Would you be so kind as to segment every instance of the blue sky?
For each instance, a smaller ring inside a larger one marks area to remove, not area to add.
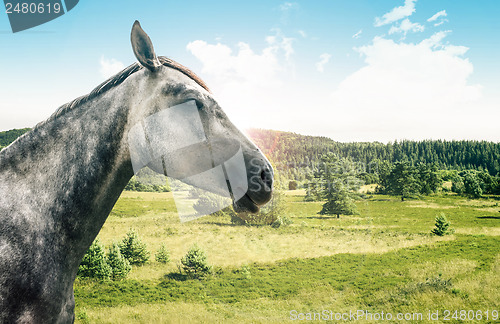
[[[248,2],[226,1],[82,1],[72,11],[57,19],[29,30],[12,34],[6,13],[0,13],[0,130],[33,126],[46,118],[62,104],[88,92],[110,75],[135,61],[129,39],[131,25],[137,18],[153,41],[157,54],[170,57],[189,67],[205,80],[228,115],[241,128],[256,127],[283,130],[306,134],[327,136],[340,141],[390,141],[405,139],[470,139],[500,141],[500,132],[497,125],[500,115],[500,59],[499,24],[500,1],[391,0],[369,1],[362,0],[254,1]]]

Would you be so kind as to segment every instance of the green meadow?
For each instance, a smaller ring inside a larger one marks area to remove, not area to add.
[[[329,320],[333,322],[380,322],[376,316],[392,316],[391,322],[412,323],[461,322],[468,319],[477,322],[498,322],[500,307],[500,196],[471,200],[453,195],[436,195],[402,202],[398,197],[374,195],[357,202],[358,214],[353,216],[327,217],[317,214],[321,209],[321,202],[304,202],[304,191],[287,191],[285,196],[286,214],[294,223],[282,227],[233,225],[228,217],[207,216],[188,223],[180,223],[171,193],[143,193],[126,191],[122,195],[101,231],[98,238],[107,246],[120,240],[130,228],[135,228],[153,256],[146,265],[133,268],[127,279],[120,281],[101,281],[77,279],[74,285],[77,323],[273,323]],[[202,279],[188,279],[179,273],[179,261],[194,243],[205,250],[214,273]],[[441,212],[445,214],[455,233],[440,237],[431,234],[435,219]],[[154,261],[154,253],[164,244],[170,252],[171,263],[163,264]],[[438,316],[437,321],[429,319],[429,312]],[[352,313],[360,316],[353,320]]]

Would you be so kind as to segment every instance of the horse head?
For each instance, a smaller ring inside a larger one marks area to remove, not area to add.
[[[135,84],[136,90],[130,111],[127,129],[131,160],[135,172],[145,166],[157,172],[210,192],[224,196],[224,192],[228,192],[233,201],[233,206],[237,212],[257,212],[260,206],[268,202],[271,198],[273,183],[273,170],[271,164],[255,144],[236,128],[224,112],[204,82],[188,69],[165,57],[157,57],[150,39],[136,20],[131,31],[131,41],[134,53],[139,62],[145,69],[139,71]]]

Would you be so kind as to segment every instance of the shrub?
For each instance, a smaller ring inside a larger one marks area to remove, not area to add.
[[[429,278],[427,278],[425,282],[419,283],[417,285],[417,289],[422,292],[428,289],[436,291],[448,290],[451,289],[452,285],[451,279],[443,279],[441,274],[440,273],[437,277]]]
[[[289,180],[288,186],[288,190],[297,190],[298,186],[297,182],[293,180],[291,180],[290,182]]]
[[[279,216],[271,225],[271,227],[276,228],[278,228],[282,226],[287,226],[293,223],[293,221],[288,216],[284,215],[283,216]]]
[[[251,276],[250,267],[246,265],[243,265],[240,270],[239,272],[240,272],[245,279],[251,279]]]
[[[166,264],[166,263],[170,262],[170,254],[168,250],[166,248],[164,244],[163,243],[160,247],[160,248],[155,255],[155,258],[157,262]]]
[[[131,179],[124,189],[124,190],[128,191],[149,192],[169,192],[171,188],[167,185],[155,184],[146,184],[139,181],[135,176],[131,178]]]
[[[89,324],[90,322],[89,316],[88,315],[85,309],[84,309],[80,311],[76,314],[76,318],[80,321],[78,322],[85,324]]]
[[[483,191],[481,187],[481,181],[477,175],[477,173],[470,171],[466,171],[463,177],[464,187],[464,191],[469,197],[474,198],[480,198],[482,195]]]
[[[458,175],[452,180],[452,182],[451,191],[458,194],[463,194],[465,189],[464,185],[463,178]]]
[[[117,243],[113,243],[109,250],[107,259],[109,265],[111,269],[111,278],[114,280],[118,280],[126,278],[128,274],[131,270],[131,266],[128,260],[123,256]]]
[[[208,264],[206,253],[199,247],[195,243],[190,249],[187,253],[181,260],[182,267],[188,276],[192,278],[199,278],[211,273],[213,267]]]
[[[278,218],[284,214],[285,207],[284,194],[281,190],[274,190],[271,199],[267,204],[260,208],[260,211],[254,214],[247,213],[243,216],[245,224],[256,225],[270,225],[274,223]],[[237,223],[234,220],[233,223]]]
[[[124,257],[128,260],[131,265],[142,265],[146,263],[149,259],[150,253],[147,249],[146,244],[141,241],[136,231],[131,229],[126,235],[119,246],[121,252]]]
[[[433,234],[440,236],[442,236],[453,233],[453,230],[449,228],[451,224],[450,223],[446,218],[444,214],[442,213],[441,213],[436,217],[435,222],[435,228],[430,232]]]
[[[79,267],[78,276],[84,278],[95,278],[105,280],[110,278],[111,274],[111,267],[108,265],[104,247],[97,238],[89,248],[83,258]]]
[[[148,168],[143,168],[134,176],[131,179],[127,185],[124,189],[129,191],[150,192],[166,192],[170,191],[170,187],[165,176],[161,174],[159,174]]]

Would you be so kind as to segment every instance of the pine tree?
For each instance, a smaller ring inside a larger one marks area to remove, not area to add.
[[[111,267],[108,265],[104,247],[97,238],[89,248],[83,258],[80,264],[78,272],[79,277],[91,278],[95,278],[105,280],[110,278],[111,274]]]
[[[194,278],[199,278],[207,274],[211,273],[212,267],[208,263],[206,254],[199,246],[195,244],[190,249],[187,253],[181,260],[182,267],[189,277]]]
[[[441,213],[436,217],[435,222],[435,227],[431,232],[436,235],[441,236],[448,235],[446,234],[450,234],[454,231],[449,228],[451,224],[449,222],[446,218],[444,214],[445,213]]]
[[[155,255],[155,258],[157,262],[166,264],[166,263],[170,262],[170,254],[165,245],[163,243],[160,247],[160,248]]]
[[[424,195],[428,195],[437,191],[437,190],[441,184],[441,180],[439,179],[437,166],[434,164],[419,163],[417,168],[418,174],[418,181],[419,185],[420,193]]]
[[[329,153],[321,157],[322,162],[317,173],[319,180],[318,182],[321,187],[321,196],[327,200],[319,214],[336,214],[338,218],[340,214],[351,215],[356,213],[356,207],[354,203],[353,197],[363,182],[358,178],[360,175],[360,170],[355,163],[348,159],[342,158],[332,153]]]
[[[108,258],[107,256],[108,263],[111,268],[111,278],[114,280],[118,280],[126,278],[128,274],[131,270],[131,266],[128,260],[123,256],[117,243],[113,243],[108,252]]]
[[[357,209],[355,204],[348,191],[343,185],[339,183],[336,189],[331,191],[328,195],[327,200],[319,214],[325,215],[336,214],[338,219],[340,216],[340,214],[347,215],[353,215],[357,213]]]
[[[396,162],[389,176],[388,187],[388,192],[392,194],[397,196],[401,196],[401,200],[404,201],[405,198],[409,198],[418,193],[420,188],[418,183],[417,174],[415,169],[407,160],[402,162]]]
[[[141,265],[145,263],[149,260],[150,253],[147,249],[146,244],[141,241],[136,231],[131,229],[126,235],[119,246],[120,250],[124,257],[128,260],[131,265]]]

